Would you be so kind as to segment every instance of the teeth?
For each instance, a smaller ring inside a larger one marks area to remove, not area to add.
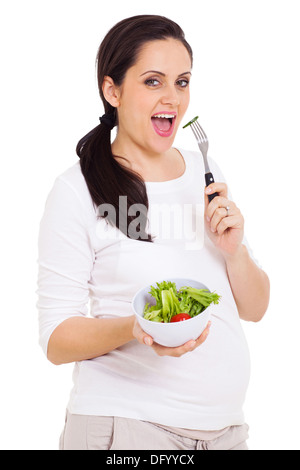
[[[172,119],[175,118],[175,115],[169,114],[156,114],[158,115],[154,115],[153,117],[160,118]]]

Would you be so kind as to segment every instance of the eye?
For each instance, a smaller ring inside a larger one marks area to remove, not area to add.
[[[180,86],[178,87],[185,88],[189,85],[189,80],[187,79],[180,79],[175,83],[178,83],[176,84]]]
[[[160,82],[156,79],[154,78],[150,78],[146,80],[145,83],[147,86],[154,87],[158,85],[159,85]]]

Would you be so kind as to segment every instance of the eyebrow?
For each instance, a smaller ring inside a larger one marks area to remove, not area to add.
[[[143,76],[149,73],[154,73],[160,75],[164,77],[166,76],[166,74],[162,72],[153,70],[148,70],[150,71],[147,71],[140,75],[141,76]],[[189,74],[191,75],[191,72],[189,71],[187,72],[185,72],[177,76],[179,77]]]

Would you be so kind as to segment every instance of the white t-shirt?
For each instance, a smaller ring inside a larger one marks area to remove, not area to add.
[[[156,281],[172,278],[186,278],[198,280],[223,297],[219,305],[213,306],[211,332],[206,342],[194,351],[179,358],[157,356],[151,348],[140,344],[135,340],[103,356],[74,364],[74,385],[68,405],[69,413],[125,417],[149,421],[168,426],[202,430],[217,430],[244,423],[243,406],[248,385],[250,369],[248,349],[227,275],[224,260],[205,234],[203,220],[204,169],[202,157],[196,152],[181,151],[186,163],[185,174],[172,181],[146,183],[149,201],[149,231],[157,236],[152,243],[129,239],[98,217],[78,162],[57,178],[47,201],[40,228],[39,251],[38,307],[39,311],[40,343],[46,355],[48,341],[55,328],[63,321],[73,316],[90,315],[97,318],[129,316],[133,314],[131,302],[137,290]],[[210,165],[216,181],[224,181],[222,174],[212,159]],[[187,222],[193,214],[193,227]],[[168,223],[158,223],[161,218]]]

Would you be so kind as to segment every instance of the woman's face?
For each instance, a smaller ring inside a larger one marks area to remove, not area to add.
[[[178,128],[189,104],[190,95],[189,86],[191,75],[191,58],[186,48],[180,41],[172,39],[150,41],[143,47],[134,66],[129,69],[119,90],[119,96],[118,117],[119,123],[117,139],[119,145],[125,148],[134,144],[141,150],[153,154],[162,153],[171,148]]]

